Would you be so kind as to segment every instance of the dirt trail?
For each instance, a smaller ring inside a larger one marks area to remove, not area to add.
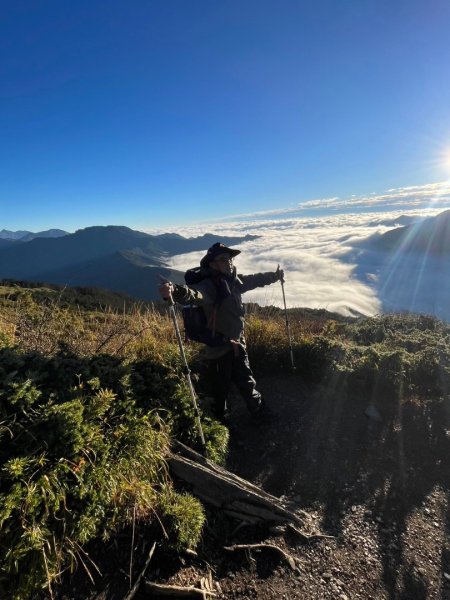
[[[309,534],[320,533],[333,537],[305,543],[289,532],[282,534],[243,527],[233,532],[229,526],[221,530],[211,514],[199,558],[187,562],[170,580],[184,585],[195,584],[210,574],[225,598],[269,600],[291,599],[388,600],[450,599],[449,493],[450,469],[448,460],[450,445],[448,414],[442,404],[410,402],[394,407],[379,400],[371,418],[365,415],[371,400],[359,398],[350,400],[331,386],[327,389],[304,385],[294,376],[259,379],[259,387],[280,419],[268,425],[254,426],[238,398],[231,398],[231,446],[227,468],[260,485],[268,492],[285,498],[293,507],[305,512],[304,531]],[[276,544],[294,558],[298,568],[293,569],[275,553],[265,550],[228,554],[221,549],[226,545],[256,542]]]

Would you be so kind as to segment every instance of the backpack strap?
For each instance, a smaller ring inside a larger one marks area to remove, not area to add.
[[[211,315],[208,321],[208,326],[211,330],[213,336],[215,336],[216,330],[217,312],[221,304],[227,295],[223,293],[223,288],[225,284],[229,290],[226,280],[223,279],[220,274],[218,275],[214,275],[209,278],[213,283],[216,290],[216,294]]]
[[[219,273],[211,276],[209,278],[213,283],[215,287],[216,294],[210,319],[208,321],[208,326],[212,331],[214,336],[216,329],[217,314],[221,305],[224,300],[232,295],[229,283],[226,277]]]

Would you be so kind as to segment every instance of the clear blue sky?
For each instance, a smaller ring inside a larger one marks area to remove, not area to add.
[[[389,188],[443,180],[450,176],[450,166],[443,158],[450,155],[450,2],[446,0],[185,0],[39,0],[4,0],[0,8],[0,228],[37,230],[55,227],[70,230],[96,224],[122,224],[138,229],[174,225],[231,214],[286,207],[308,199],[383,191]]]

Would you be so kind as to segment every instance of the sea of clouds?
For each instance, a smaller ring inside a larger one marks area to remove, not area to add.
[[[346,315],[360,314],[371,315],[382,312],[382,304],[375,284],[376,276],[368,272],[364,278],[358,271],[358,263],[348,258],[357,255],[353,250],[362,246],[370,237],[439,213],[450,207],[450,184],[446,182],[389,190],[385,193],[344,199],[334,198],[308,201],[294,208],[273,210],[229,217],[218,223],[207,223],[177,228],[173,231],[189,238],[211,232],[219,236],[255,234],[259,238],[235,246],[243,252],[234,260],[240,274],[275,271],[278,264],[285,270],[285,294],[288,307],[323,308]],[[244,299],[264,305],[283,306],[281,287],[277,284],[247,293]],[[173,257],[171,267],[182,271],[198,264],[205,252],[193,252]],[[408,306],[393,307],[404,311]]]

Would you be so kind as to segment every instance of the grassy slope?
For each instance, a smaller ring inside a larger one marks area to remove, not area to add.
[[[111,535],[135,518],[162,523],[168,538],[165,543],[179,548],[194,546],[201,536],[203,509],[191,496],[176,493],[164,467],[164,457],[171,434],[194,446],[198,441],[189,395],[182,377],[172,327],[168,317],[150,307],[128,304],[126,312],[104,309],[108,297],[90,290],[88,307],[80,309],[87,294],[71,290],[66,298],[56,286],[27,288],[0,287],[0,368],[1,372],[0,457],[2,471],[0,523],[1,572],[0,591],[10,597],[25,598],[34,588],[52,584],[62,566],[83,560],[83,545],[90,540]],[[298,377],[318,382],[338,381],[340,392],[355,397],[368,394],[382,411],[409,398],[444,404],[448,413],[450,370],[450,326],[426,316],[387,316],[353,321],[318,311],[296,311],[290,312],[292,336]],[[248,321],[247,334],[252,363],[256,371],[284,373],[288,365],[284,316],[281,310],[252,308]],[[204,414],[203,421],[211,453],[219,459],[226,452],[228,431]],[[199,348],[190,347],[187,354],[194,360]]]

